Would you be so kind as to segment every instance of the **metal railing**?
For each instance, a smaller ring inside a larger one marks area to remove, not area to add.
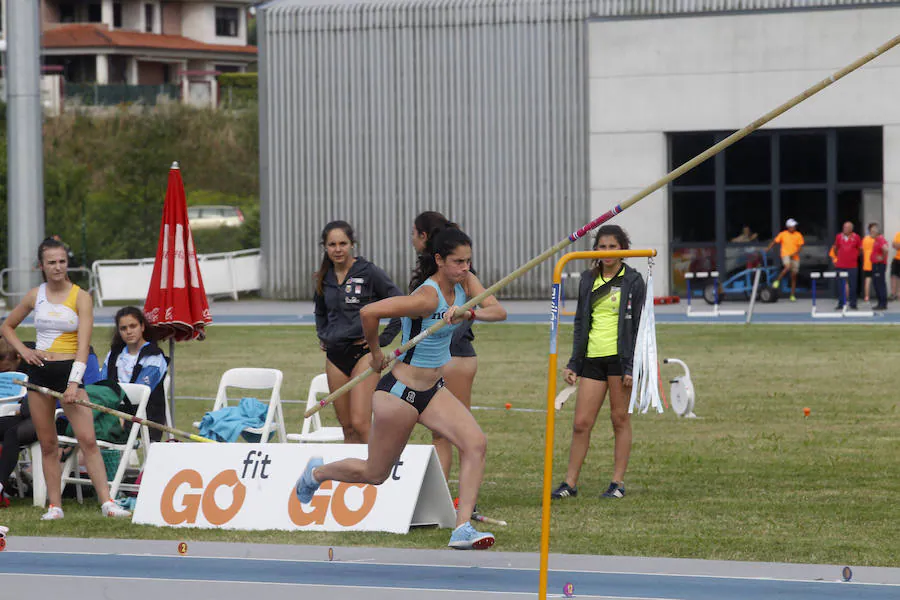
[[[15,303],[27,293],[13,292],[8,289],[9,274],[14,273],[38,273],[36,269],[6,268],[0,270],[0,294],[8,307],[14,305],[9,300],[14,299]],[[96,287],[96,279],[90,268],[83,267],[72,267],[68,269],[68,273],[71,280],[87,292],[92,295]]]
[[[90,83],[66,83],[64,87],[66,101],[73,101],[85,106],[113,106],[128,103],[138,103],[151,106],[156,105],[162,97],[170,101],[179,101],[181,96],[180,86],[171,84],[153,85],[143,85],[111,84],[105,85]]]

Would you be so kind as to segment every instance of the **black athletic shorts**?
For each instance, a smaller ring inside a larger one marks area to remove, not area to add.
[[[454,331],[451,339],[450,352],[451,357],[475,357],[476,353],[472,342],[474,339],[474,334],[471,329],[471,321],[464,322]]]
[[[414,390],[407,387],[396,379],[393,374],[389,372],[381,378],[377,386],[376,390],[387,392],[403,400],[415,408],[420,415],[425,410],[436,393],[445,386],[443,378],[439,379],[430,389],[422,391]]]
[[[623,369],[618,355],[594,358],[585,358],[581,375],[582,377],[599,381],[607,381],[609,376],[623,376]]]
[[[348,377],[352,377],[352,372],[359,360],[364,356],[369,353],[368,347],[356,344],[346,344],[332,347],[326,349],[326,358],[336,366],[342,373]]]
[[[890,275],[893,277],[900,277],[900,259],[892,259],[890,270]]]
[[[27,372],[29,379],[29,383],[45,387],[58,392],[63,393],[67,390],[69,376],[74,360],[64,360],[62,361],[45,361],[43,367],[34,365],[27,365]],[[83,384],[78,387],[84,387]]]

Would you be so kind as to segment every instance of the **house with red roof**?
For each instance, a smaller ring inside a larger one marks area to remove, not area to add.
[[[252,3],[240,0],[40,0],[42,28],[42,61],[45,66],[61,68],[65,84],[125,84],[129,86],[178,86],[183,100],[200,104],[217,103],[215,75],[224,72],[242,72],[253,68],[257,59],[257,48],[247,44],[247,9]],[[6,15],[6,0],[2,0],[2,21]]]

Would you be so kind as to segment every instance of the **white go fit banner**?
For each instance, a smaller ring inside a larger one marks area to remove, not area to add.
[[[449,527],[455,526],[455,511],[433,445],[410,445],[405,448],[386,482],[379,486],[325,481],[309,505],[301,505],[294,494],[295,483],[310,457],[322,456],[326,463],[346,458],[366,458],[366,445],[300,444],[158,444],[151,444],[133,518],[134,523],[164,526],[251,530],[376,531],[407,533],[411,525],[434,525]]]

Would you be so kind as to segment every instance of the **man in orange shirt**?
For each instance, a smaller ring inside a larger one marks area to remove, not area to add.
[[[783,269],[778,276],[772,286],[774,289],[778,289],[780,285],[780,281],[790,270],[791,274],[791,288],[790,301],[796,301],[795,295],[797,275],[799,271],[799,251],[805,243],[803,236],[797,229],[798,222],[792,218],[786,220],[786,229],[779,233],[769,245],[766,250],[766,253],[773,248],[775,244],[780,244],[780,253],[783,265]]]
[[[891,275],[891,294],[889,297],[890,300],[896,300],[900,294],[900,231],[895,236],[893,240],[892,246],[897,252],[892,261],[890,273]]]
[[[877,223],[870,223],[867,228],[868,232],[862,241],[863,269],[864,287],[864,302],[870,302],[870,290],[873,274],[873,268],[872,253],[876,238],[879,234],[877,230]]]

